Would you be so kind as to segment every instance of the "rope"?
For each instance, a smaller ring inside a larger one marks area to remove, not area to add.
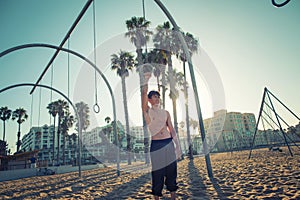
[[[30,122],[30,127],[32,127],[32,123],[33,109],[33,102],[34,98],[33,100],[33,95],[31,95],[32,99],[31,97],[31,109],[30,113],[31,111]]]
[[[97,53],[96,55],[96,22],[95,5],[95,1],[93,1],[93,26],[94,42],[94,62],[95,66],[97,66],[96,57]],[[98,89],[97,88],[97,73],[95,68],[94,74],[95,90],[95,104],[93,108],[95,113],[99,113],[100,112],[100,108],[98,104],[98,100],[97,93]]]
[[[70,92],[70,53],[68,52],[67,56],[68,54],[68,82],[67,91],[68,89],[67,93],[67,97],[69,98]],[[70,48],[70,38],[68,38],[68,51]]]
[[[142,0],[142,6],[143,14],[144,22],[146,22],[145,11],[145,4],[144,0]],[[148,59],[147,46],[147,41],[145,44],[145,55],[146,53],[145,58],[145,62],[148,63]]]
[[[51,69],[51,82],[50,85],[52,89],[53,87],[53,77],[54,69],[54,65],[52,62]],[[50,90],[50,104],[52,102],[53,98],[53,92],[54,91]],[[49,117],[50,121],[49,125],[51,125],[52,119],[51,115],[49,112]],[[50,129],[49,127],[49,131],[50,133]]]
[[[41,106],[42,92],[42,88],[40,88],[39,97],[39,107],[38,111],[39,109],[38,114],[38,127],[40,127],[40,118]]]

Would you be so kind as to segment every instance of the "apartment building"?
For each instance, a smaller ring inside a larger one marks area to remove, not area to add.
[[[214,112],[213,118],[208,118],[203,121],[206,137],[206,142],[208,146],[208,152],[217,151],[227,151],[239,148],[246,148],[250,147],[250,142],[253,136],[255,130],[256,124],[255,115],[251,113],[229,112],[226,110],[221,110]],[[194,145],[197,152],[203,152],[201,137],[195,137]]]
[[[60,137],[60,148],[58,148],[57,134],[57,127],[55,127],[55,134],[53,139],[54,125],[49,126],[45,125],[41,127],[32,127],[27,134],[22,137],[22,142],[21,151],[26,152],[32,151],[34,150],[38,150],[38,159],[41,161],[46,161],[50,164],[54,164],[53,162],[57,157],[58,149],[60,158],[63,154],[63,148],[64,142],[63,137]],[[78,139],[76,134],[66,135],[65,157],[66,163],[70,163],[76,158],[77,154],[76,150],[73,149],[77,147]],[[61,159],[58,163],[62,163]],[[53,151],[53,144],[54,146],[54,154]],[[57,164],[57,160],[56,162],[55,164]],[[53,141],[54,138],[54,143]]]

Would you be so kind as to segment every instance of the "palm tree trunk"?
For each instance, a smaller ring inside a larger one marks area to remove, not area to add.
[[[57,137],[57,164],[60,165],[60,161],[59,157],[60,151],[60,130],[61,118],[59,114],[58,118],[58,122]]]
[[[166,77],[165,73],[166,67],[165,64],[162,68],[162,95],[163,105],[163,109],[165,109],[165,101],[166,87]]]
[[[21,123],[17,123],[19,124],[18,127],[17,140],[17,152],[19,152],[21,144],[20,138],[21,132],[20,131],[21,127]]]
[[[143,125],[144,139],[144,149],[145,159],[145,163],[148,164],[150,163],[149,152],[149,142],[148,131],[146,121],[142,112]],[[141,102],[141,106],[142,104],[142,88],[144,81],[143,82],[144,78],[143,71],[141,70],[139,70],[140,84]],[[141,66],[142,66],[142,51],[141,47],[137,47],[136,53],[137,51],[138,65]]]
[[[131,140],[129,124],[129,120],[128,109],[127,102],[126,87],[125,76],[124,74],[121,78],[122,82],[122,89],[123,97],[124,111],[125,115],[126,129],[127,146],[127,151],[128,165],[131,165]]]
[[[65,165],[66,164],[65,159],[65,147],[66,139],[65,141],[66,137],[65,133],[62,134],[63,140],[63,147],[62,145],[63,149],[62,147],[63,153],[63,157],[62,155],[63,159],[63,165]]]
[[[53,139],[52,154],[52,165],[54,165],[54,162],[55,158],[54,160],[55,156],[55,124],[56,118],[54,115],[53,119],[54,117],[54,123],[53,127],[54,125],[53,132]]]
[[[3,141],[5,141],[5,120],[3,120]]]
[[[177,133],[178,133],[178,129],[177,114],[176,105],[175,88],[174,78],[172,62],[171,57],[171,53],[168,53],[168,70],[169,76],[170,92],[170,96],[172,100],[173,110],[174,127],[176,132]]]

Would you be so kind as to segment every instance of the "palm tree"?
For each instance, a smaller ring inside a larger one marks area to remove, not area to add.
[[[63,139],[63,162],[64,166],[66,164],[65,159],[65,151],[66,141],[66,137],[68,134],[69,129],[73,126],[75,119],[73,115],[71,115],[69,111],[66,111],[64,116],[62,120],[61,127],[61,131]]]
[[[191,118],[190,117],[189,122],[190,126],[193,128],[194,132],[195,132],[195,131],[199,126],[198,121]]]
[[[79,133],[82,133],[82,130],[86,131],[90,124],[89,117],[89,109],[88,104],[85,103],[81,101],[81,102],[75,104],[76,109],[79,117],[79,119],[77,119],[76,128]],[[79,141],[78,139],[79,145],[79,151],[81,151],[82,147],[82,143],[81,138],[82,140],[82,135],[79,135]],[[79,162],[81,162],[80,160]]]
[[[161,86],[164,92],[163,92],[165,95],[165,90],[166,82],[165,73],[167,61],[167,59],[165,55],[163,50],[154,48],[154,49],[151,50],[148,55],[147,60],[145,60],[145,63],[149,62],[154,68],[153,73],[154,77],[156,77],[158,88],[159,93],[160,91]],[[162,96],[163,104],[163,108],[165,108],[165,100],[164,96]],[[162,74],[162,80],[161,78],[162,84],[160,84],[159,78]]]
[[[78,137],[74,132],[70,137],[72,146],[73,148],[72,147],[73,151],[73,157],[74,155],[73,160],[74,161],[73,164],[76,165],[76,161],[75,163],[76,159],[77,144],[76,142]]]
[[[174,124],[174,128],[177,134],[179,133],[178,130],[177,110],[177,107],[176,102],[179,96],[179,92],[178,88],[182,87],[183,85],[184,76],[182,72],[177,72],[176,69],[173,69],[171,75],[170,74],[168,70],[167,75],[167,82],[171,84],[170,82],[174,81],[174,86],[173,90],[170,90],[169,97],[170,97],[172,101]],[[178,140],[179,140],[179,136],[178,135]],[[179,146],[181,143],[179,142]],[[183,159],[183,155],[182,153],[182,157]]]
[[[152,32],[148,30],[147,30],[150,25],[150,21],[146,21],[143,17],[133,17],[129,20],[126,20],[126,24],[128,31],[129,32],[125,33],[125,36],[130,38],[130,40],[135,46],[138,59],[138,65],[141,66],[142,64],[142,47],[146,45],[147,42],[152,34]]]
[[[176,37],[174,33],[174,31],[171,27],[169,22],[166,22],[162,25],[158,25],[156,29],[156,33],[153,39],[154,44],[155,48],[162,49],[165,54],[167,59],[168,69],[168,77],[167,77],[170,87],[170,96],[172,100],[173,104],[174,126],[176,132],[178,132],[177,116],[175,116],[176,112],[176,103],[173,102],[176,101],[176,88],[175,90],[176,81],[172,78],[177,76],[173,73],[172,55],[176,53]],[[165,95],[165,91],[163,91],[163,96]]]
[[[52,136],[53,140],[52,153],[52,163],[53,161],[52,165],[54,164],[55,150],[55,129],[56,117],[58,112],[58,108],[57,101],[53,102],[52,102],[48,104],[47,108],[49,113],[53,118],[54,119],[53,126],[54,126]]]
[[[188,89],[187,91],[188,85],[186,79],[186,63],[187,61],[186,56],[184,52],[182,43],[178,40],[179,41],[175,43],[178,44],[177,49],[178,50],[176,54],[177,54],[177,58],[178,58],[183,62],[184,80],[184,87],[185,105],[187,130],[187,137],[189,148],[189,158],[192,158],[193,156],[192,151],[192,147],[190,133],[189,117],[189,113],[188,108],[189,110],[188,103]],[[191,57],[192,57],[193,53],[197,52],[198,50],[199,45],[199,41],[190,33],[187,32],[186,34],[182,33],[184,36],[185,41],[188,47],[189,52]]]
[[[57,102],[58,114],[57,112],[58,116],[58,121],[57,138],[57,164],[60,165],[60,143],[61,127],[61,123],[66,111],[69,110],[69,106],[67,101],[59,99]]]
[[[146,29],[150,26],[150,21],[146,21],[143,17],[132,17],[131,19],[126,21],[126,26],[129,32],[125,33],[125,37],[129,37],[130,41],[135,45],[136,49],[138,64],[138,68],[140,80],[140,89],[141,95],[142,93],[142,88],[144,77],[143,75],[144,71],[142,67],[143,62],[142,57],[142,47],[144,47],[152,34],[152,32]],[[147,164],[151,162],[150,161],[148,154],[149,150],[149,146],[148,131],[146,126],[146,122],[142,113],[143,122],[144,140],[145,161]],[[141,96],[141,102],[142,100],[142,95]]]
[[[189,118],[189,125],[193,128],[194,132],[195,132],[195,131],[199,126],[199,125],[198,121],[191,118]],[[192,152],[188,152],[193,155],[193,149],[191,147],[191,150]],[[192,141],[191,144],[192,146]],[[190,158],[192,158],[191,156]]]
[[[6,107],[1,107],[0,110],[0,118],[3,122],[3,141],[5,141],[5,121],[10,119],[12,112],[9,108],[8,110],[8,107],[4,106]]]
[[[111,60],[111,69],[117,71],[117,75],[121,77],[122,85],[123,101],[125,117],[126,128],[127,146],[128,161],[128,165],[131,165],[131,141],[129,123],[128,107],[127,103],[126,84],[125,78],[129,76],[129,70],[132,70],[134,66],[135,62],[134,61],[134,56],[130,53],[125,51],[119,50],[121,51],[117,54],[113,54]]]
[[[21,134],[21,124],[26,121],[27,117],[28,119],[27,111],[23,108],[19,108],[14,111],[13,110],[12,116],[12,120],[18,119],[17,120],[18,125],[17,142],[17,153],[20,150],[21,142],[20,138]]]
[[[169,97],[170,97],[172,101],[173,113],[174,122],[174,126],[176,133],[178,133],[178,129],[177,114],[177,107],[176,102],[179,96],[179,92],[178,88],[182,87],[184,83],[184,76],[182,72],[177,72],[177,70],[175,69],[173,69],[171,75],[168,70],[167,75],[167,81],[170,85],[171,83],[169,82],[174,82],[173,90],[170,90]]]

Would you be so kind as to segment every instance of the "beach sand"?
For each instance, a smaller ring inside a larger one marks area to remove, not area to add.
[[[244,151],[229,153],[210,154],[214,178],[209,178],[208,176],[204,157],[196,157],[191,161],[186,158],[178,163],[178,184],[179,188],[177,194],[178,199],[287,199],[300,199],[300,153],[299,148],[293,147],[294,156],[292,158],[287,149],[283,147],[283,152],[274,152],[267,149],[253,150],[251,159],[248,159],[249,151]],[[151,190],[151,181],[150,168],[141,163],[135,163],[131,166],[121,164],[121,175],[118,177],[115,169],[110,167],[82,172],[82,178],[79,178],[77,172],[45,176],[39,176],[10,181],[1,182],[0,191],[0,199],[152,199]],[[162,199],[170,199],[170,194],[164,189],[163,195]]]

